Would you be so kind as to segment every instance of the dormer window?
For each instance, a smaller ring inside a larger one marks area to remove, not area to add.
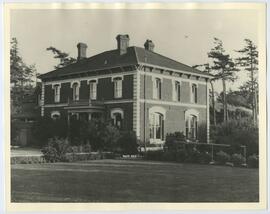
[[[114,89],[114,98],[121,98],[122,96],[122,77],[115,77],[114,79],[113,77]]]
[[[153,82],[153,98],[156,99],[161,99],[161,79],[157,78],[155,78]]]
[[[192,84],[191,89],[191,103],[197,103],[197,85],[196,84]]]
[[[90,82],[89,80],[90,94],[90,100],[96,100],[97,98],[97,81],[95,80],[91,80]]]
[[[53,86],[54,90],[54,102],[57,102],[55,103],[60,102],[60,86],[61,85],[57,84]]]
[[[79,83],[78,82],[74,82],[72,85],[73,99],[74,101],[78,101],[79,99]]]

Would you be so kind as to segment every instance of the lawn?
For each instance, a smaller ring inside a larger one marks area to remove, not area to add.
[[[199,165],[191,164],[166,163],[145,161],[117,160],[97,160],[95,161],[68,163],[40,164],[28,164],[12,165],[11,177],[11,194],[12,202],[256,202],[259,200],[258,169],[233,168],[222,166]]]

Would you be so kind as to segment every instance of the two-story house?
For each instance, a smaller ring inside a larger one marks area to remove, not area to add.
[[[167,133],[172,133],[177,131],[181,131],[185,133],[186,137],[196,139],[197,137],[199,124],[206,124],[207,128],[207,141],[209,141],[209,94],[208,83],[212,76],[186,65],[154,52],[154,43],[150,40],[146,40],[143,48],[133,46],[129,47],[129,35],[119,35],[116,37],[117,43],[117,49],[104,52],[87,58],[86,53],[87,45],[82,43],[77,44],[78,52],[77,62],[62,68],[43,74],[39,77],[42,81],[41,110],[41,114],[55,118],[61,117],[66,118],[67,122],[72,118],[88,120],[94,119],[112,119],[114,125],[124,130],[131,130],[135,131],[137,136],[143,143],[158,144],[163,144]]]

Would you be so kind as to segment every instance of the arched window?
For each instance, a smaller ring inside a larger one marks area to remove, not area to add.
[[[73,100],[75,101],[79,100],[79,84],[76,82],[75,81],[72,85],[73,96]]]
[[[156,99],[161,99],[161,79],[157,78],[155,78],[153,84],[153,98]]]
[[[90,95],[90,99],[92,100],[96,100],[97,96],[97,81],[95,80],[91,80],[90,82],[89,80]]]
[[[60,84],[55,84],[54,86],[53,84],[54,92],[54,102],[60,102]]]
[[[150,139],[150,143],[162,143],[164,140],[164,121],[166,114],[166,110],[163,108],[158,106],[154,106],[149,109],[149,123]]]
[[[191,89],[191,103],[197,103],[197,85],[196,84],[192,84]]]
[[[122,96],[122,77],[115,77],[114,79],[113,77],[114,89],[114,97],[117,98],[121,98]]]
[[[185,134],[187,139],[197,140],[198,130],[198,125],[199,113],[195,110],[192,109],[185,112],[185,130],[186,128]]]
[[[155,112],[154,113],[150,113],[149,121],[150,131],[150,139],[153,140],[164,140],[164,116],[162,114]]]
[[[181,86],[179,81],[175,81],[174,83],[173,92],[173,100],[176,101],[180,101],[181,90]]]
[[[58,111],[54,111],[52,112],[51,113],[51,118],[54,120],[60,119],[60,112]]]
[[[122,109],[114,109],[111,111],[111,115],[112,121],[114,126],[118,127],[120,129],[124,128],[123,127],[123,123],[124,113]]]

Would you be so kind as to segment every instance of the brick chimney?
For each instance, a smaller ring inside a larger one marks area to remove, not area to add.
[[[154,44],[152,41],[152,40],[147,39],[145,43],[144,44],[145,50],[148,50],[153,52],[154,50],[155,45]]]
[[[119,35],[121,34],[117,35],[116,39],[117,41],[117,48],[121,56],[122,55],[127,53],[127,49],[129,46],[129,35],[125,34],[127,35]]]
[[[79,60],[83,59],[87,57],[86,55],[87,45],[84,43],[78,43],[77,45],[78,51],[78,55],[77,60]]]

